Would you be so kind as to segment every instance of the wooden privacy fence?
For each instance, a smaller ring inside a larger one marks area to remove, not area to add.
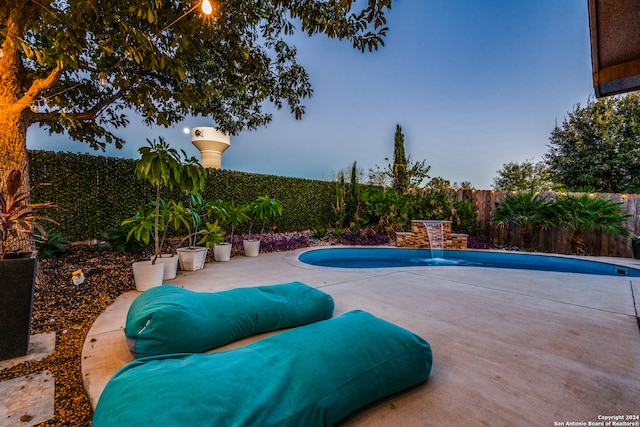
[[[498,226],[491,223],[491,217],[495,209],[509,192],[505,191],[477,190],[457,190],[451,196],[457,200],[470,200],[478,213],[478,222],[485,234],[495,245],[522,246],[519,227],[506,225]],[[594,256],[633,257],[630,238],[623,238],[607,232],[590,232],[584,234],[585,253]],[[562,226],[557,226],[547,230],[536,230],[534,236],[534,249],[541,252],[568,254],[572,251],[570,247],[571,231]],[[622,210],[630,215],[626,225],[634,235],[640,234],[640,194],[619,194],[603,193],[595,195],[605,196],[616,202],[621,203]],[[545,194],[552,198],[555,194],[551,192]]]

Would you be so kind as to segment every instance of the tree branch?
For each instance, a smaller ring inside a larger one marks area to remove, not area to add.
[[[49,74],[46,78],[42,79],[38,79],[34,80],[30,87],[24,95],[24,96],[17,101],[17,104],[24,104],[31,105],[33,102],[43,90],[47,89],[58,83],[64,69],[62,64],[58,64]]]
[[[56,112],[38,113],[34,114],[31,123],[38,123],[36,122],[49,123],[58,122],[60,118],[63,114],[75,120],[81,121],[94,120],[106,107],[114,102],[121,97],[121,90],[109,97],[105,98],[92,107],[92,108],[85,111],[68,113]]]

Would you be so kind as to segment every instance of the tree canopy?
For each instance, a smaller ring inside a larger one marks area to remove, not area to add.
[[[298,30],[310,35],[322,33],[332,38],[348,40],[359,51],[371,51],[383,45],[387,29],[385,13],[391,8],[392,0],[328,0],[213,0],[213,13],[206,17],[199,8],[200,2],[171,0],[26,0],[19,2],[1,0],[0,9],[0,175],[5,176],[11,168],[26,169],[26,129],[36,123],[56,133],[66,132],[72,139],[85,142],[97,150],[113,142],[118,148],[125,142],[110,130],[128,125],[127,112],[132,110],[142,115],[147,123],[168,126],[190,115],[210,116],[216,126],[232,134],[262,126],[272,120],[267,106],[287,107],[297,119],[304,114],[303,100],[313,95],[308,74],[297,60],[296,49],[287,38]]]
[[[553,180],[573,192],[586,187],[592,188],[597,192],[622,193],[640,192],[640,96],[637,92],[621,97],[602,98],[595,101],[590,100],[586,106],[582,107],[578,104],[564,121],[561,127],[557,127],[551,132],[549,150],[545,157]]]
[[[514,162],[510,162],[503,164],[502,168],[496,172],[499,175],[493,178],[493,188],[496,190],[519,191],[548,191],[553,189],[554,185],[549,178],[549,170],[547,165],[542,161],[534,163],[532,159],[528,159],[520,163]]]

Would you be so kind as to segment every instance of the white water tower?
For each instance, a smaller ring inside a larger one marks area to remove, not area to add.
[[[214,127],[196,127],[191,130],[192,144],[197,147],[201,154],[201,165],[205,168],[210,168],[221,169],[221,155],[230,145],[230,136]]]

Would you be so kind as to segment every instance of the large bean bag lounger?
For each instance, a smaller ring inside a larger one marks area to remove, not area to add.
[[[362,311],[352,311],[341,316],[278,333],[240,348],[209,354],[155,356],[136,360],[124,366],[111,379],[103,391],[94,414],[92,427],[133,426],[200,426],[286,426],[297,427],[330,426],[356,410],[374,401],[425,381],[431,371],[432,355],[430,345],[422,338],[402,328]]]
[[[299,282],[262,287],[240,288],[222,292],[208,293],[195,292],[167,284],[146,290],[134,300],[127,315],[125,331],[129,348],[134,356],[143,357],[162,354],[203,352],[255,334],[293,327],[331,318],[334,308],[333,299],[328,294]]]

